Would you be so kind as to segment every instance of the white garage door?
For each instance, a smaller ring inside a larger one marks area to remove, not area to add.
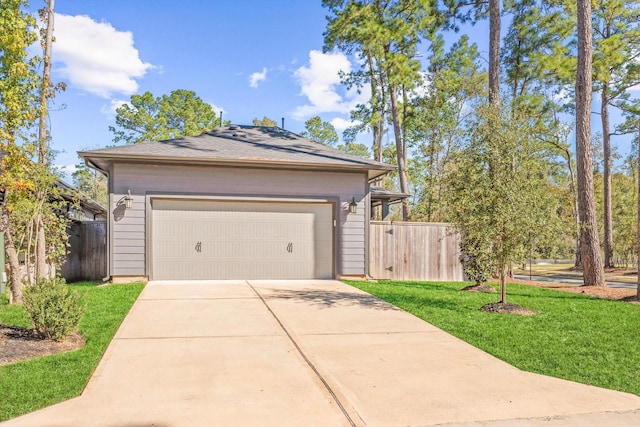
[[[152,199],[152,278],[156,280],[179,279],[328,279],[333,277],[333,217],[331,203],[277,203],[167,199]]]

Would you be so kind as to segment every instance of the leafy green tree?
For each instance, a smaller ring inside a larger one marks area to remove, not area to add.
[[[345,142],[344,144],[340,144],[336,147],[340,150],[348,154],[368,159],[372,157],[368,147],[362,143],[352,142]]]
[[[380,123],[387,119],[379,113],[388,111],[396,146],[399,188],[403,192],[408,192],[407,143],[404,133],[403,121],[409,110],[410,92],[421,83],[420,62],[417,58],[417,46],[423,34],[434,31],[439,22],[434,3],[422,0],[390,0],[386,1],[370,0],[363,1],[349,0],[324,0],[323,5],[330,11],[325,38],[325,50],[340,49],[348,54],[354,54],[362,58],[363,68],[360,72],[353,73],[346,79],[360,85],[370,82],[372,91],[372,96],[369,107],[361,107],[364,129],[368,124],[374,132],[374,157],[379,153],[381,140]],[[411,209],[408,201],[404,200],[402,205],[404,221],[411,218]],[[380,102],[388,96],[389,109]]]
[[[637,247],[638,243],[637,238],[638,234],[637,207],[637,164],[630,163],[636,158],[627,160],[622,171],[613,174],[612,178],[613,184],[612,210],[616,220],[614,224],[613,231],[614,252],[621,259],[626,261],[627,265],[632,263],[630,261],[638,256]]]
[[[90,169],[83,163],[77,165],[75,170],[72,175],[75,188],[81,193],[87,197],[100,203],[105,206],[107,205],[107,181],[105,176],[93,169]]]
[[[549,162],[543,146],[535,136],[536,130],[531,122],[517,113],[504,108],[498,111],[492,103],[478,108],[465,145],[453,155],[447,171],[445,195],[449,209],[449,219],[461,234],[463,242],[471,242],[471,255],[482,255],[484,263],[494,266],[500,278],[501,291],[500,302],[506,303],[506,291],[505,278],[511,263],[524,260],[531,245],[531,235],[534,230],[557,230],[558,219],[555,200],[549,195],[547,173]]]
[[[506,3],[504,10],[511,13],[512,19],[505,36],[501,59],[505,70],[505,82],[510,89],[511,100],[517,104],[519,109],[526,108],[532,110],[530,114],[534,116],[554,106],[546,95],[551,89],[551,95],[556,95],[572,83],[575,77],[576,58],[571,51],[569,40],[574,34],[574,19],[560,6],[555,6],[543,0],[516,0]]]
[[[192,91],[180,89],[172,91],[169,95],[155,96],[148,91],[141,95],[132,95],[129,104],[124,104],[116,110],[116,127],[110,126],[109,130],[114,134],[114,143],[123,141],[128,144],[150,141],[179,138],[185,136],[194,136],[211,130],[219,126],[219,118],[210,105],[206,103]]]
[[[3,154],[0,170],[0,186],[3,193],[2,206],[0,212],[0,230],[5,234],[5,248],[10,268],[10,284],[12,299],[16,302],[21,302],[23,284],[20,264],[18,256],[20,246],[15,231],[15,218],[13,204],[30,184],[25,176],[30,165],[29,156],[19,144],[26,138],[24,132],[36,119],[38,112],[35,100],[38,78],[36,71],[38,59],[28,57],[27,48],[37,40],[36,23],[32,15],[22,10],[28,4],[23,0],[8,0],[0,2],[0,77],[0,150]]]
[[[272,127],[276,127],[277,125],[276,121],[275,121],[271,119],[264,115],[263,119],[261,119],[255,118],[253,121],[253,125],[256,126]]]
[[[50,275],[48,265],[57,263],[65,253],[67,239],[65,218],[59,214],[62,204],[56,187],[57,179],[51,169],[47,127],[48,101],[62,85],[52,86],[49,75],[53,23],[50,19],[53,13],[53,1],[46,2],[47,6],[40,12],[44,27],[40,33],[45,59],[29,56],[26,49],[39,39],[35,18],[24,10],[27,5],[25,1],[13,0],[0,3],[0,28],[12,30],[0,32],[0,150],[2,154],[0,169],[0,185],[3,195],[0,213],[0,231],[5,232],[5,247],[11,271],[10,279],[12,300],[16,302],[22,301],[23,272],[19,260],[21,256],[25,261],[26,271],[32,272],[25,277],[29,282]],[[42,77],[38,76],[38,67],[43,64]],[[38,131],[35,136],[33,130],[37,124]]]
[[[440,11],[440,15],[446,17],[446,21],[442,25],[448,29],[459,30],[458,23],[469,23],[474,24],[481,19],[489,18],[489,46],[488,69],[488,98],[490,103],[496,107],[500,105],[500,49],[501,13],[502,15],[500,0],[481,0],[470,2],[466,0],[446,0],[443,2],[444,10]]]
[[[300,134],[314,141],[330,146],[335,146],[339,140],[338,135],[334,127],[331,123],[322,121],[322,119],[318,116],[314,116],[305,122],[305,130]]]
[[[407,139],[414,150],[413,158],[409,160],[409,176],[413,187],[411,193],[417,196],[419,201],[412,209],[416,218],[428,221],[443,221],[443,207],[441,195],[441,183],[443,171],[446,166],[448,153],[450,153],[457,139],[461,137],[463,126],[468,114],[468,105],[473,99],[486,94],[486,74],[480,70],[479,57],[475,44],[470,44],[468,36],[463,36],[446,53],[443,38],[438,35],[431,41],[425,78],[429,83],[424,90],[424,95],[415,98],[412,102],[411,115],[405,119]]]

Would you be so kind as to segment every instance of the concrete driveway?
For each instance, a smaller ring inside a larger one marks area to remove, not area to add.
[[[420,426],[436,424],[474,426],[640,426],[640,397],[521,371],[372,296],[337,281],[222,281],[218,282],[152,282],[147,285],[114,338],[82,396],[7,422],[2,426],[312,426]]]

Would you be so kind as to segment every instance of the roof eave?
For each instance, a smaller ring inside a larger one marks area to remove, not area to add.
[[[258,166],[264,168],[280,168],[284,167],[296,169],[333,170],[356,171],[368,171],[368,179],[372,180],[381,176],[395,169],[395,168],[389,165],[382,164],[378,165],[356,164],[321,164],[309,162],[301,162],[279,161],[260,159],[233,159],[199,158],[159,156],[133,156],[125,154],[104,154],[84,151],[77,154],[84,160],[87,165],[100,171],[107,172],[104,163],[116,161],[121,161],[131,163],[149,162],[178,164],[201,165],[213,165],[218,166],[241,167]],[[101,160],[104,162],[98,162],[95,160]]]

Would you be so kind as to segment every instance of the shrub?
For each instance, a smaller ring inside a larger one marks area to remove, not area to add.
[[[477,285],[482,285],[491,279],[495,267],[495,261],[491,249],[491,241],[488,239],[464,237],[461,241],[460,246],[460,259],[467,280],[473,281]]]
[[[60,278],[42,279],[24,289],[24,307],[36,330],[47,338],[62,341],[77,328],[86,306],[83,296],[67,287],[65,280]]]

